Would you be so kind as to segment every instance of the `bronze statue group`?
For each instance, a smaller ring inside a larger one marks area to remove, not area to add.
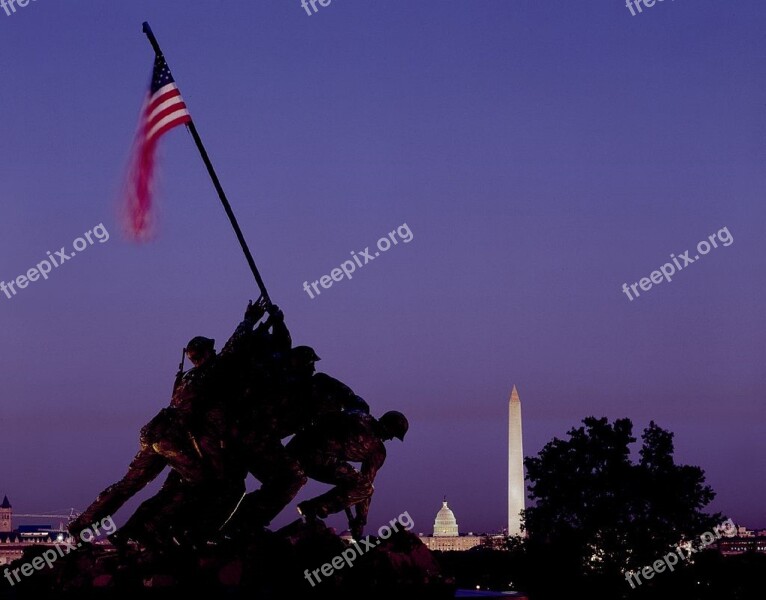
[[[68,528],[74,536],[98,520],[111,515],[169,466],[171,470],[158,493],[141,504],[125,525],[109,538],[121,550],[136,544],[144,550],[161,552],[175,548],[195,549],[210,541],[225,539],[245,542],[261,532],[291,502],[309,478],[335,486],[326,493],[298,504],[298,510],[308,523],[345,509],[353,538],[361,539],[373,491],[373,482],[386,457],[384,442],[396,438],[403,440],[409,426],[406,417],[393,410],[373,419],[366,402],[343,383],[325,374],[315,372],[316,352],[308,346],[294,347],[281,309],[261,299],[248,305],[244,319],[218,354],[213,339],[195,336],[183,351],[194,366],[184,373],[183,362],[175,381],[171,402],[141,430],[139,450],[122,479],[104,490]],[[249,472],[262,484],[255,492],[245,493],[245,480]]]

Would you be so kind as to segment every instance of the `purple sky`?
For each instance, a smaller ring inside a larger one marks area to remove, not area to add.
[[[524,412],[525,455],[530,455],[588,415],[632,418],[638,433],[653,419],[676,433],[677,459],[703,467],[718,496],[712,507],[747,525],[766,527],[766,436],[764,432],[764,153],[766,114],[764,7],[762,0],[663,2],[632,18],[623,1],[391,0],[376,2],[337,0],[309,17],[295,0],[164,3],[38,0],[9,17],[0,11],[0,208],[0,280],[10,281],[102,221],[112,239],[93,246],[9,300],[0,295],[0,326],[3,332],[0,428],[0,489],[21,513],[85,507],[102,488],[119,478],[136,450],[139,428],[167,403],[181,348],[194,334],[214,337],[222,345],[256,288],[189,135],[178,128],[162,142],[160,229],[156,242],[137,247],[120,236],[115,204],[153,57],[140,23],[150,21],[216,166],[274,300],[284,309],[296,343],[315,346],[322,370],[347,382],[372,405],[374,414],[400,408],[412,421],[407,441],[390,443],[388,462],[379,475],[369,523],[376,526],[408,510],[419,531],[430,531],[443,494],[447,494],[463,531],[494,530],[505,524],[507,398],[516,383]],[[398,246],[313,300],[301,289],[404,222],[415,238]],[[726,226],[735,239],[631,302],[621,291],[670,260]],[[277,523],[294,518],[291,507]]]

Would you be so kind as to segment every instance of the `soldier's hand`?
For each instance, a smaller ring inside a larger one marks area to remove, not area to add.
[[[245,312],[245,320],[259,321],[265,312],[264,307],[260,300],[253,305],[252,301],[249,302]]]
[[[270,316],[270,320],[275,321],[284,321],[284,314],[278,306],[274,304],[270,304],[267,309]]]

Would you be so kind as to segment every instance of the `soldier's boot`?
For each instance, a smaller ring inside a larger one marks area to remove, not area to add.
[[[363,535],[364,528],[366,524],[366,516],[359,514],[359,509],[355,516],[353,512],[353,506],[349,506],[344,509],[348,519],[350,533],[355,540],[360,540]]]
[[[361,540],[363,536],[364,524],[355,520],[350,523],[350,531],[352,536],[354,540]]]

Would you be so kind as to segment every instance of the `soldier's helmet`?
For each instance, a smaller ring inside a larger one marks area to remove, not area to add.
[[[314,349],[308,346],[297,346],[291,350],[290,356],[292,360],[299,364],[309,364],[321,360],[314,350]]]
[[[409,427],[408,421],[402,413],[397,411],[389,411],[380,417],[379,421],[391,435],[403,441]]]
[[[208,350],[213,351],[215,346],[215,340],[201,336],[196,336],[189,341],[186,347],[186,351],[191,355],[204,355]]]

